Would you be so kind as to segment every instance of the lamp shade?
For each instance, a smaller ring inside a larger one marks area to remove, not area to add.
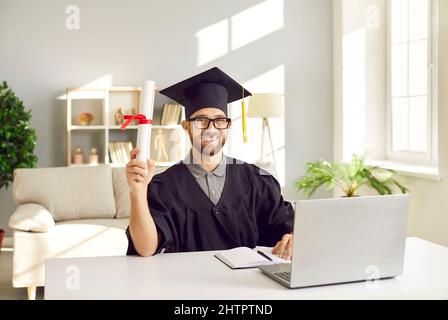
[[[274,118],[283,117],[284,112],[283,103],[283,98],[281,94],[273,93],[260,93],[251,95],[249,102],[249,106],[247,116],[253,118]]]

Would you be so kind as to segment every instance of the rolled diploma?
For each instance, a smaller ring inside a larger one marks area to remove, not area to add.
[[[155,90],[155,81],[145,81],[141,92],[140,99],[140,109],[139,113],[145,115],[147,119],[152,119],[153,115],[154,102]],[[152,125],[148,124],[139,124],[138,128],[137,141],[137,146],[140,151],[137,156],[137,160],[146,162],[146,160],[150,158],[150,153],[151,131]]]

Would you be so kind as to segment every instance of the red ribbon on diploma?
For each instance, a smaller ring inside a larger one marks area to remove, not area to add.
[[[151,124],[153,123],[152,119],[147,119],[145,115],[143,114],[139,114],[135,115],[124,115],[124,119],[127,120],[121,127],[121,130],[125,130],[128,125],[134,120],[138,120],[139,122],[139,124]]]

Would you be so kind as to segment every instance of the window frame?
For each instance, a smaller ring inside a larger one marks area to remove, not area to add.
[[[387,87],[386,91],[387,97],[387,108],[386,112],[387,116],[387,130],[386,135],[387,139],[386,148],[386,154],[387,160],[414,163],[421,163],[434,165],[438,164],[438,103],[437,94],[438,88],[437,84],[438,76],[437,72],[438,60],[438,0],[428,0],[430,8],[428,14],[428,75],[428,105],[427,142],[428,148],[426,152],[398,151],[393,151],[392,104],[392,70],[391,66],[392,62],[391,19],[391,0],[388,0],[386,7],[386,47],[387,61],[386,65]]]

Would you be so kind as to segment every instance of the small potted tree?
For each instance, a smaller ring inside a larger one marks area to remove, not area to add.
[[[0,86],[0,191],[3,187],[7,189],[9,185],[13,180],[14,170],[18,168],[31,168],[35,166],[37,158],[34,154],[37,139],[35,130],[30,127],[31,111],[25,111],[24,104],[14,93],[4,81]]]
[[[34,149],[36,145],[36,134],[34,129],[30,128],[31,111],[25,111],[23,103],[8,86],[4,81],[0,86],[0,192],[3,188],[8,189],[9,184],[13,181],[14,170],[18,168],[30,168],[36,166],[37,158],[34,154]],[[4,236],[4,230],[0,229],[0,250]]]
[[[308,163],[306,175],[299,179],[296,183],[297,190],[303,192],[310,198],[322,185],[326,187],[329,192],[337,189],[342,192],[344,197],[357,197],[359,189],[363,186],[367,186],[374,189],[381,195],[390,195],[394,193],[394,189],[398,189],[401,193],[408,193],[408,189],[398,182],[394,177],[396,173],[392,170],[366,165],[363,157],[354,155],[350,163],[332,163],[322,160],[312,163]]]

